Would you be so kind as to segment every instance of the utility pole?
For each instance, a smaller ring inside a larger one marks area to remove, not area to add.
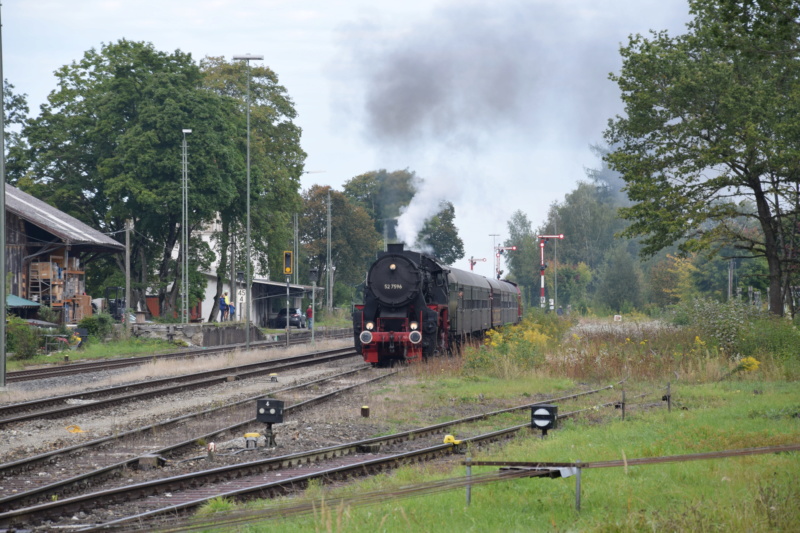
[[[130,314],[128,310],[131,308],[131,284],[130,261],[130,234],[133,228],[133,223],[132,219],[126,219],[125,226],[125,303],[123,311],[124,315],[123,322],[125,326],[125,336],[127,337],[130,333]]]
[[[332,254],[331,237],[331,201],[330,190],[329,188],[327,198],[327,257],[326,261],[327,265],[327,295],[328,309],[332,311],[333,305],[333,270],[331,254]]]
[[[0,390],[5,390],[6,384],[6,287],[5,281],[6,263],[6,219],[5,214],[6,210],[5,183],[5,149],[4,128],[5,124],[4,109],[4,91],[2,61],[2,19],[0,14],[0,184],[3,184],[0,188],[0,277],[3,277],[0,281]]]

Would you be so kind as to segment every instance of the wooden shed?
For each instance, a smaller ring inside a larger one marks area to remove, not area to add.
[[[85,282],[84,267],[101,255],[124,252],[125,247],[117,241],[71,216],[6,183],[6,269],[11,275],[11,285],[9,293],[62,311],[66,322],[76,322],[85,316],[91,315],[91,296],[85,294]]]

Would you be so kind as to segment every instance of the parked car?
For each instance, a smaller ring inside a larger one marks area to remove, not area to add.
[[[306,328],[306,318],[304,313],[298,308],[288,308],[290,309],[283,308],[279,312],[275,321],[275,327],[279,329],[286,327],[286,318],[288,313],[289,319],[289,325],[301,328]]]

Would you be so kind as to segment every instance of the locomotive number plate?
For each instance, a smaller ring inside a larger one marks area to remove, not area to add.
[[[384,289],[390,290],[403,289],[403,288],[402,284],[397,284],[391,283],[393,284],[386,284],[384,285]]]

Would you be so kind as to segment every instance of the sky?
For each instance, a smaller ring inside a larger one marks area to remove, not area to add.
[[[80,59],[86,50],[123,39],[151,42],[159,51],[187,51],[198,61],[205,56],[264,55],[264,64],[274,70],[295,104],[307,158],[302,186],[328,185],[340,190],[349,178],[377,169],[409,169],[422,179],[421,192],[399,223],[399,231],[412,236],[443,199],[454,203],[459,234],[465,244],[466,257],[452,266],[468,270],[467,257],[486,259],[475,266],[475,272],[490,277],[494,269],[493,246],[508,239],[507,223],[514,211],[523,210],[535,229],[545,221],[547,210],[586,178],[586,169],[602,165],[589,146],[602,143],[607,121],[623,111],[617,86],[607,78],[621,67],[619,48],[633,34],[665,29],[672,35],[682,34],[689,19],[687,0],[410,0],[387,2],[379,0],[248,0],[6,0],[1,4],[3,76],[27,97],[33,117],[55,86],[54,70]]]

